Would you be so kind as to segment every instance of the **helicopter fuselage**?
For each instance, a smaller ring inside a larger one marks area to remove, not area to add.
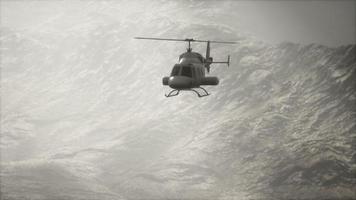
[[[174,65],[169,77],[163,77],[162,81],[163,85],[166,85],[173,89],[168,94],[165,94],[166,97],[170,97],[177,96],[181,90],[193,91],[200,97],[204,97],[210,95],[201,85],[218,85],[219,81],[217,77],[205,77],[205,68],[209,74],[210,70],[210,65],[214,63],[218,63],[227,64],[228,67],[230,63],[230,55],[226,61],[215,62],[210,55],[210,43],[214,43],[235,44],[236,42],[217,41],[203,40],[196,40],[192,38],[181,39],[161,38],[135,37],[135,39],[155,40],[172,41],[180,41],[187,42],[188,44],[187,52],[180,55],[178,63]],[[206,54],[205,59],[201,54],[192,51],[191,44],[193,42],[202,42],[207,44],[206,50]],[[199,93],[195,88],[198,88],[204,92],[203,94]]]
[[[172,88],[178,90],[188,90],[192,88],[198,88],[202,85],[218,85],[219,81],[217,77],[205,77],[205,64],[206,60],[202,55],[196,52],[188,51],[179,56],[179,63],[175,64],[169,77],[164,77],[162,81],[163,85],[167,85]]]

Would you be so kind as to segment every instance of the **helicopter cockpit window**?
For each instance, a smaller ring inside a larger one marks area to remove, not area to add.
[[[174,66],[173,70],[172,68],[171,76],[178,76],[179,75],[180,67],[181,66]]]
[[[182,70],[181,75],[183,76],[192,77],[192,74],[191,67],[182,67]]]

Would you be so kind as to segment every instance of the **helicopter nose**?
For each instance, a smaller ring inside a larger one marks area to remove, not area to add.
[[[187,89],[192,87],[192,82],[191,78],[183,76],[173,76],[169,78],[168,83],[171,88],[176,89]]]

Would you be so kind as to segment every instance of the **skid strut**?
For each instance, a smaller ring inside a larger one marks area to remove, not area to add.
[[[202,94],[200,94],[197,90],[193,89],[186,89],[184,90],[191,91],[197,94],[198,97],[204,97],[210,95],[204,88],[200,87],[198,88],[201,89],[205,92]],[[173,89],[175,90],[170,91],[167,96],[167,94],[165,94],[166,97],[170,97],[177,96],[181,90]]]
[[[203,90],[205,94],[203,94],[201,95],[200,93],[193,89],[190,90],[194,91],[198,96],[199,97],[204,97],[210,95],[204,88],[200,87],[199,88]]]
[[[165,95],[166,97],[170,97],[177,96],[179,94],[180,90],[173,89],[175,90],[170,91],[168,95],[166,93]],[[174,93],[175,92],[177,93]]]

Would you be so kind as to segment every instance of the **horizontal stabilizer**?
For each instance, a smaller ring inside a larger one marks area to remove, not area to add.
[[[230,55],[228,55],[227,61],[223,61],[213,62],[210,63],[216,63],[227,64],[229,67],[230,61]]]

